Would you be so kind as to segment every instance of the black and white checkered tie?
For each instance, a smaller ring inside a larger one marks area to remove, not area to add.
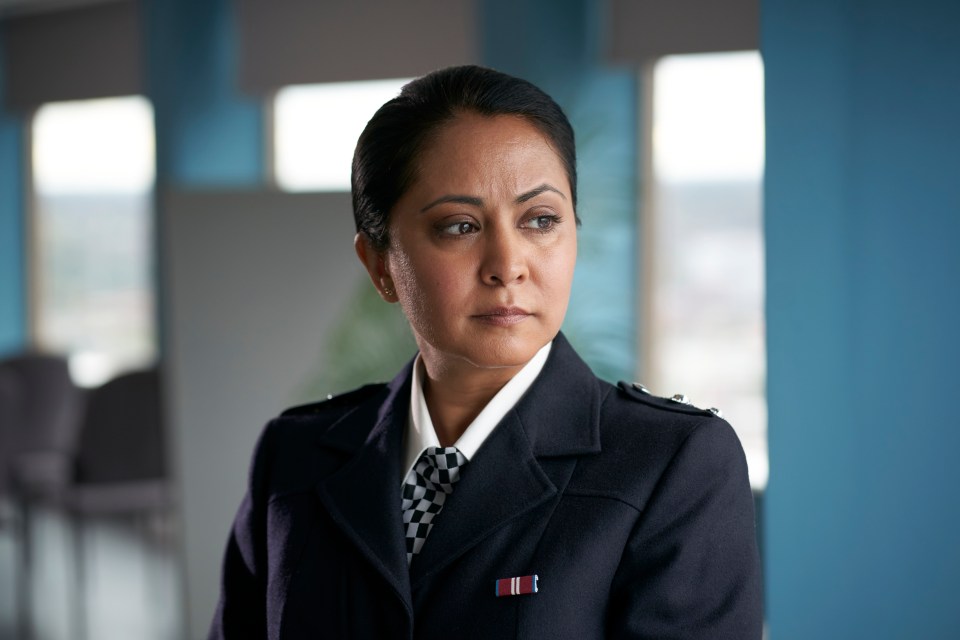
[[[421,549],[432,528],[434,518],[442,509],[447,496],[452,492],[453,486],[460,478],[461,468],[467,461],[463,454],[454,447],[431,447],[426,449],[405,479],[402,489],[402,516],[405,529],[408,565]]]

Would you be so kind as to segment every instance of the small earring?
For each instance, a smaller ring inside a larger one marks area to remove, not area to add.
[[[390,278],[386,277],[380,278],[380,282],[382,289],[382,295],[389,298],[394,296],[394,291],[387,284]]]

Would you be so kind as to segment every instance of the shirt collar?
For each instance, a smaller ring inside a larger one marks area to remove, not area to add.
[[[531,359],[486,405],[454,444],[469,462],[487,438],[533,383],[543,368],[552,347],[552,341],[540,349]],[[405,433],[404,462],[401,484],[426,448],[440,446],[424,397],[422,383],[423,367],[419,353],[413,365],[410,408]]]

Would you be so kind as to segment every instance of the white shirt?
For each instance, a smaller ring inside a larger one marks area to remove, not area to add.
[[[531,359],[487,404],[454,444],[469,462],[503,418],[514,406],[531,385],[543,368],[552,346],[551,342],[540,349]],[[441,447],[426,403],[422,388],[423,365],[419,353],[413,367],[410,408],[404,439],[404,469],[400,479],[401,485],[427,447]]]

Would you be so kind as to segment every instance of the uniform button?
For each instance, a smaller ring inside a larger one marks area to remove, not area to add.
[[[632,383],[633,388],[645,394],[649,394],[650,392],[648,390],[645,386],[638,382],[633,382],[635,383]]]
[[[675,402],[688,405],[691,404],[689,400],[685,394],[674,394],[670,399]]]
[[[710,407],[709,411],[719,418],[723,418],[723,412],[719,409],[714,407]]]

